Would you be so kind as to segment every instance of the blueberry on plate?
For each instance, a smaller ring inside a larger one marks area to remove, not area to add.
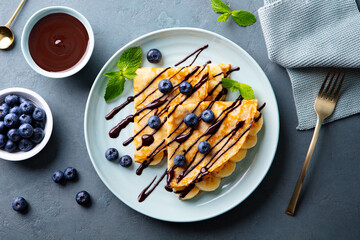
[[[0,148],[3,148],[5,146],[6,142],[6,136],[2,134],[0,134]]]
[[[80,205],[85,206],[89,204],[91,200],[89,193],[85,191],[81,191],[76,194],[76,202]]]
[[[20,151],[25,151],[25,152],[29,151],[34,147],[34,143],[28,139],[21,139],[18,144],[18,147]]]
[[[43,121],[34,121],[33,125],[35,128],[39,128],[44,129],[45,127],[45,122]]]
[[[178,167],[184,167],[186,163],[186,159],[184,155],[180,154],[178,155],[176,155],[174,159],[174,165]]]
[[[215,118],[215,116],[212,110],[206,109],[208,110],[203,111],[201,115],[201,118],[204,122],[209,123],[213,122]]]
[[[7,114],[4,118],[4,122],[5,126],[9,128],[13,128],[17,127],[19,123],[19,119],[17,115],[13,113],[11,113]]]
[[[166,79],[164,79],[159,82],[158,87],[160,92],[165,94],[170,92],[173,88],[173,86],[170,80]]]
[[[151,116],[148,120],[148,124],[150,128],[155,129],[159,128],[161,123],[161,121],[159,117],[154,115],[155,116]]]
[[[110,148],[106,150],[105,155],[106,159],[110,161],[114,161],[118,159],[119,155],[118,150],[114,148]]]
[[[32,102],[28,101],[26,101],[20,104],[21,111],[25,114],[32,114],[33,112],[35,107]]]
[[[198,151],[203,154],[207,154],[211,149],[211,147],[209,143],[210,142],[204,141],[203,141],[199,143],[198,146]]]
[[[122,167],[127,167],[131,166],[132,162],[132,158],[128,155],[123,155],[125,156],[120,157],[120,161],[119,162]]]
[[[32,126],[33,125],[27,124],[29,123],[25,123],[21,125],[20,125],[19,129],[19,133],[21,137],[26,138],[30,138],[33,134],[34,130]]]
[[[34,128],[32,136],[31,135],[30,140],[34,142],[35,143],[40,143],[43,139],[45,134],[43,130],[44,129],[38,128]]]
[[[188,82],[183,82],[179,85],[179,89],[180,93],[181,93],[185,95],[189,95],[191,94],[193,90],[192,85]]]
[[[7,128],[5,125],[6,124],[2,121],[0,121],[0,133],[5,134],[6,134]]]
[[[57,170],[53,172],[52,175],[52,180],[56,183],[62,183],[64,180],[64,173],[62,171],[58,170]]]
[[[16,142],[20,140],[21,138],[21,136],[18,129],[10,129],[7,134],[8,139],[14,142]]]
[[[17,197],[13,199],[12,206],[13,210],[20,212],[22,212],[26,210],[28,206],[28,204],[26,200],[22,197]]]
[[[197,115],[193,113],[189,113],[189,114],[185,116],[184,121],[186,125],[186,126],[191,127],[195,127],[198,123],[199,120],[197,116],[195,116]]]
[[[20,107],[19,106],[15,106],[10,109],[10,113],[13,113],[19,116],[20,116],[22,112]]]
[[[29,115],[25,114],[21,114],[19,118],[20,125],[21,124],[27,123],[30,124],[32,123],[32,117]]]
[[[5,145],[4,150],[10,153],[14,152],[15,150],[16,152],[17,147],[16,145],[13,141],[9,140],[8,140]]]
[[[9,94],[11,95],[7,95],[5,98],[5,103],[9,105],[10,106],[14,106],[19,104],[19,97],[13,94]]]
[[[9,113],[10,109],[8,105],[5,103],[3,103],[0,107],[0,120],[3,120],[5,116]]]
[[[75,168],[71,167],[67,167],[64,172],[64,176],[66,180],[71,181],[72,181],[76,180],[77,176],[77,170]]]
[[[36,107],[34,110],[32,115],[33,119],[39,121],[44,119],[46,115],[45,116],[45,111],[41,108]]]
[[[153,49],[149,50],[147,54],[147,58],[150,63],[159,63],[161,60],[162,56],[161,52],[157,49]]]

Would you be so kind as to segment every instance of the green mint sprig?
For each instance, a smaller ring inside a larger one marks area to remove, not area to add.
[[[235,10],[231,11],[229,7],[225,3],[220,0],[211,0],[211,5],[213,9],[216,13],[221,13],[221,14],[218,18],[219,23],[220,22],[224,22],[225,21],[231,16],[236,23],[241,26],[246,27],[244,26],[249,26],[256,22],[256,20],[255,16],[251,13],[247,11],[241,10]]]
[[[226,78],[222,78],[221,82],[223,87],[226,88],[228,88],[233,92],[239,91],[242,97],[247,100],[253,99],[255,98],[254,93],[252,87],[246,84],[237,82],[237,81]]]
[[[142,59],[142,51],[140,46],[136,46],[138,47],[133,47],[128,49],[124,51],[117,63],[119,71],[108,72],[103,75],[110,78],[107,84],[104,97],[105,101],[108,102],[116,98],[122,94],[124,87],[126,79],[132,79],[138,75],[135,72],[140,66]]]

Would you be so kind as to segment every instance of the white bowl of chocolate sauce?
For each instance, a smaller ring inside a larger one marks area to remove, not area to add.
[[[94,35],[90,24],[84,16],[72,8],[60,6],[52,6],[40,10],[33,14],[27,22],[23,30],[21,44],[23,54],[30,67],[40,74],[52,78],[62,78],[70,76],[81,70],[88,62],[92,54],[94,46]]]

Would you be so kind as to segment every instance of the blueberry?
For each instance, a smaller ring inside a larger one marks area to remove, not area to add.
[[[4,122],[2,121],[0,121],[0,133],[5,134],[6,134],[7,130],[7,127],[6,127]]]
[[[4,119],[4,123],[6,127],[11,128],[17,127],[19,123],[19,119],[17,115],[13,113],[10,113],[6,115]]]
[[[33,124],[35,128],[39,128],[44,129],[45,127],[45,122],[43,121],[34,121],[34,124]]]
[[[45,135],[43,130],[40,128],[34,128],[33,133],[34,134],[30,137],[31,138],[29,139],[35,143],[39,143],[43,140],[44,136]]]
[[[158,87],[160,92],[165,94],[170,92],[173,88],[173,86],[170,80],[166,79],[164,79],[159,82]]]
[[[186,125],[186,126],[191,127],[195,127],[198,123],[199,120],[197,116],[195,115],[197,114],[191,113],[187,115],[186,115],[184,119],[184,121]]]
[[[27,124],[29,123],[26,123],[22,124],[19,128],[19,135],[20,133],[21,137],[26,138],[30,138],[32,135],[34,130],[32,126],[33,125]]]
[[[28,206],[28,204],[26,200],[22,197],[17,197],[13,199],[12,206],[13,210],[20,212],[22,212],[26,210]]]
[[[69,181],[73,181],[76,180],[77,176],[77,171],[76,169],[72,167],[69,167],[65,169],[64,174],[65,179]]]
[[[176,155],[174,159],[174,165],[178,167],[184,167],[186,163],[186,159],[184,155],[180,154],[178,155]]]
[[[19,97],[19,100],[20,104],[24,102],[25,102],[30,100],[27,100],[27,99],[23,97]]]
[[[17,129],[10,129],[7,134],[8,139],[9,139],[14,142],[16,142],[20,140],[21,138],[20,133],[19,135],[19,130]]]
[[[84,206],[89,204],[91,200],[89,193],[85,191],[81,191],[76,194],[76,202],[79,204]]]
[[[57,170],[53,172],[52,175],[52,180],[56,183],[63,183],[64,179],[64,173],[62,171],[58,170]]]
[[[215,118],[215,116],[212,110],[206,109],[208,110],[203,111],[201,115],[201,118],[204,122],[209,123],[213,122]]]
[[[20,107],[22,112],[26,114],[32,114],[34,110],[35,106],[30,101],[26,101],[22,103],[21,102]]]
[[[207,154],[211,149],[211,147],[209,143],[210,142],[204,141],[203,141],[199,143],[198,146],[198,151],[203,154]]]
[[[120,161],[119,162],[122,167],[127,167],[131,166],[132,162],[132,158],[128,155],[123,155],[125,156],[120,157]]]
[[[19,118],[20,124],[22,124],[26,123],[31,124],[32,122],[32,117],[29,115],[25,114],[21,114]]]
[[[159,128],[159,127],[161,123],[161,121],[159,117],[155,116],[151,116],[148,120],[148,123],[149,127],[155,129]]]
[[[11,153],[12,152],[14,152],[17,148],[16,144],[12,141],[10,140],[8,140],[5,145],[4,150]]]
[[[39,121],[44,119],[45,117],[45,111],[41,108],[36,107],[34,110],[33,114],[32,115],[33,119]]]
[[[7,95],[5,98],[5,103],[9,105],[10,106],[14,106],[19,104],[19,97],[13,94],[9,94],[11,95]]]
[[[6,142],[6,136],[2,134],[0,134],[0,148],[3,148],[5,146]]]
[[[192,86],[189,82],[182,82],[179,86],[179,90],[182,94],[186,95],[190,95],[192,92],[193,91]]]
[[[147,58],[150,63],[159,63],[161,60],[162,56],[161,52],[157,49],[153,49],[149,50],[147,54]]]
[[[8,105],[5,103],[3,103],[0,107],[0,120],[3,120],[5,116],[9,113],[10,109]]]
[[[106,150],[105,155],[106,159],[110,161],[114,161],[118,159],[119,155],[118,150],[114,148],[110,148]]]
[[[24,151],[26,152],[31,150],[34,146],[34,143],[28,139],[21,139],[18,144],[18,146],[19,150]]]
[[[10,109],[10,113],[13,113],[19,116],[20,116],[22,112],[20,107],[19,106],[15,106]]]

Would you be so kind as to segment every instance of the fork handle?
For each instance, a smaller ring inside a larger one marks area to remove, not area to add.
[[[293,193],[287,208],[286,213],[287,214],[293,216],[295,212],[295,210],[300,192],[303,184],[308,167],[314,150],[317,142],[320,130],[322,124],[323,118],[318,115],[317,117],[317,121],[316,125],[310,145],[308,151],[302,168],[298,179]]]

